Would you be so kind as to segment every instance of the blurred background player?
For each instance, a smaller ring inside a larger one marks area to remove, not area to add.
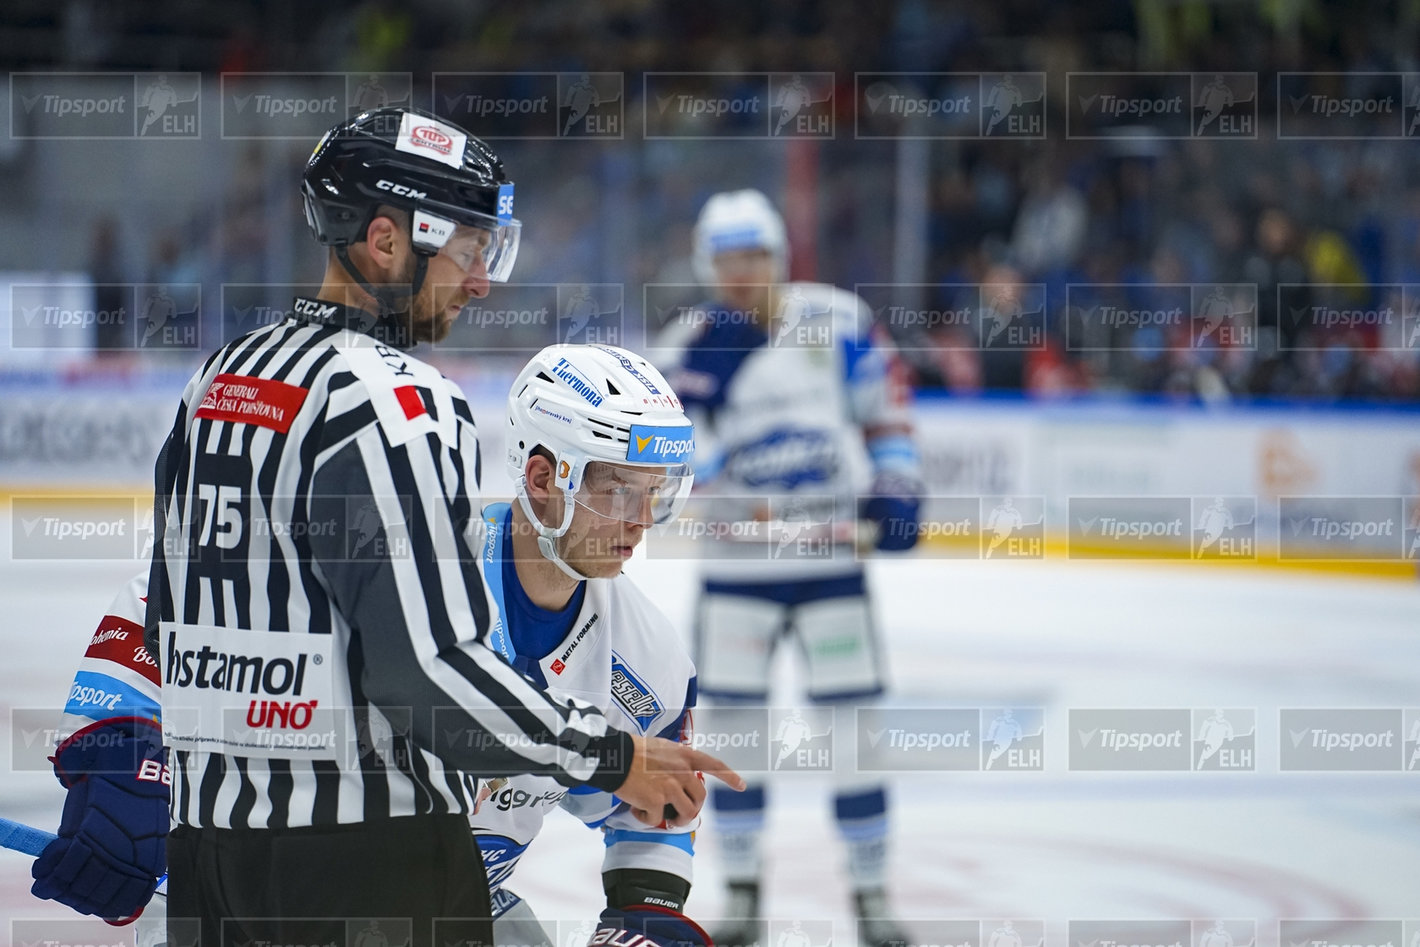
[[[916,543],[920,477],[909,417],[909,394],[887,340],[871,328],[870,311],[860,297],[827,284],[788,281],[788,249],[783,218],[760,191],[742,190],[713,195],[701,211],[693,236],[695,274],[715,295],[686,324],[667,329],[669,376],[697,430],[696,464],[716,520],[762,523],[761,542],[716,541],[703,552],[695,640],[702,695],[710,702],[763,703],[768,699],[773,651],[781,637],[795,634],[806,658],[808,699],[834,708],[839,744],[834,775],[836,820],[846,848],[861,943],[880,945],[902,940],[886,902],[887,801],[882,781],[851,771],[854,710],[882,696],[886,678],[862,564],[855,548],[860,519],[872,524],[870,544],[884,550],[906,550]],[[712,792],[730,892],[727,928],[713,933],[721,946],[764,942],[761,908],[762,843],[766,798],[763,782],[737,795]]]

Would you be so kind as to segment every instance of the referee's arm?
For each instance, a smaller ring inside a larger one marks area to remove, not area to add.
[[[392,444],[380,424],[372,424],[320,452],[308,495],[310,522],[338,524],[335,530],[313,530],[310,541],[316,567],[339,610],[352,627],[352,647],[362,651],[361,689],[374,706],[410,710],[414,740],[458,769],[481,777],[533,773],[553,776],[565,784],[585,783],[610,793],[625,781],[634,750],[630,736],[609,727],[599,711],[578,701],[553,701],[483,643],[491,617],[478,555],[469,540],[469,520],[480,515],[475,468],[477,449],[473,424],[460,420],[457,445],[447,445],[433,433]]]

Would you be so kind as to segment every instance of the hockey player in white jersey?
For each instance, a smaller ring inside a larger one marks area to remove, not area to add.
[[[852,772],[854,711],[884,694],[885,672],[855,538],[862,542],[857,523],[871,524],[873,546],[887,550],[908,549],[916,542],[920,476],[901,367],[860,297],[824,283],[786,282],[788,251],[783,220],[762,192],[746,190],[716,194],[706,202],[694,230],[694,262],[698,277],[716,296],[660,339],[668,376],[696,426],[696,469],[716,521],[766,523],[769,543],[710,542],[700,556],[703,585],[696,621],[696,662],[705,703],[764,703],[773,651],[782,636],[796,635],[806,662],[808,698],[836,710],[835,820],[845,842],[862,944],[882,945],[902,940],[885,899],[887,800],[880,777]],[[723,840],[733,923],[712,933],[721,947],[765,941],[759,894],[766,787],[752,784],[744,794],[711,793],[716,825]],[[736,535],[726,528],[710,535]]]
[[[520,372],[509,395],[505,460],[516,491],[516,502],[486,507],[485,573],[498,611],[489,643],[548,693],[579,697],[604,710],[610,725],[634,734],[687,741],[697,685],[693,666],[663,613],[620,571],[649,526],[675,519],[690,491],[693,430],[670,386],[644,358],[611,346],[554,345],[542,351]],[[680,913],[690,889],[694,823],[649,829],[611,794],[580,787],[568,790],[549,777],[526,775],[484,786],[470,820],[488,872],[497,944],[554,944],[506,882],[549,811],[560,806],[604,833],[603,885],[608,899],[597,936],[611,928],[643,933],[657,942],[704,943],[707,936]]]
[[[645,360],[627,351],[605,346],[555,345],[538,354],[520,373],[508,397],[506,460],[518,499],[486,507],[485,575],[496,609],[488,643],[543,690],[596,704],[613,726],[634,734],[688,741],[696,688],[694,667],[664,615],[620,570],[648,526],[676,518],[690,490],[693,429],[668,384]],[[648,828],[616,796],[585,787],[566,788],[551,777],[525,775],[482,782],[466,777],[468,791],[477,800],[469,820],[488,875],[496,944],[551,945],[556,942],[506,883],[550,810],[562,807],[602,832],[605,845],[603,885],[608,900],[597,933],[629,931],[666,945],[705,943],[707,935],[681,913],[690,890],[694,823]],[[159,721],[159,669],[141,643],[147,573],[128,581],[97,628],[74,681],[61,732],[67,735],[120,716]],[[117,857],[89,869],[88,887],[150,886],[164,865],[158,827],[129,842],[143,857]],[[392,741],[364,733],[368,751],[389,754]],[[61,888],[36,886],[36,894],[55,896]],[[167,792],[156,770],[151,791]],[[61,897],[82,911],[91,905]]]

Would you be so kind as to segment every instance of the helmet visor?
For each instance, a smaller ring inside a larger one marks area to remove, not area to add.
[[[645,526],[665,523],[675,519],[683,508],[693,482],[693,475],[687,464],[643,467],[592,461],[586,465],[581,484],[573,496],[575,503],[600,517]]]

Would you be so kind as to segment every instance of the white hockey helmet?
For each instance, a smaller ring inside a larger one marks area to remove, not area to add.
[[[539,547],[545,557],[580,579],[556,552],[555,541],[570,528],[575,506],[580,505],[603,517],[648,526],[674,520],[683,508],[694,480],[690,465],[694,449],[693,426],[664,377],[641,356],[613,346],[558,344],[542,349],[519,373],[508,396],[506,465],[525,513],[539,533]],[[526,490],[525,469],[529,456],[540,446],[553,457],[554,482],[575,502],[565,504],[562,523],[549,527],[534,514]],[[625,477],[627,468],[646,468],[644,476]]]
[[[705,286],[715,286],[718,282],[714,267],[714,257],[723,252],[748,249],[766,249],[773,255],[776,265],[776,281],[783,282],[788,276],[788,245],[783,218],[764,194],[753,188],[714,194],[705,202],[693,231],[693,265],[697,277]]]

